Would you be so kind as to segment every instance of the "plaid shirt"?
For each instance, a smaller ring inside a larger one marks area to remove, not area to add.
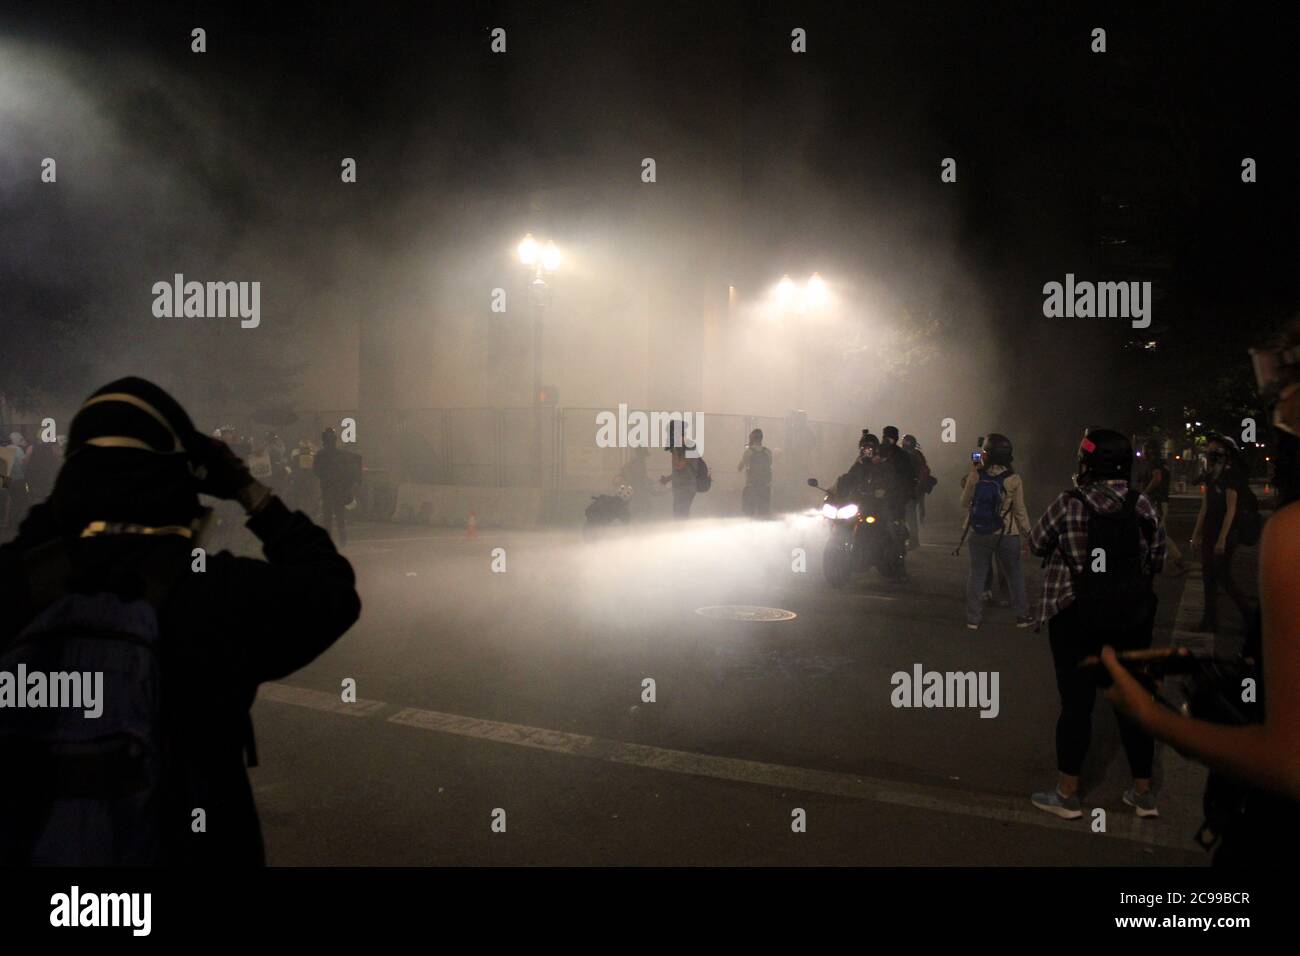
[[[1064,491],[1052,503],[1033,528],[1030,537],[1030,549],[1040,557],[1050,556],[1044,577],[1042,598],[1038,622],[1038,627],[1074,602],[1073,574],[1082,574],[1088,560],[1088,509],[1074,495]],[[1145,495],[1139,495],[1134,509],[1140,518],[1140,563],[1145,573],[1154,575],[1162,569],[1166,551],[1166,535],[1155,507]],[[1087,485],[1081,490],[1096,511],[1107,513],[1118,511],[1128,490],[1128,482],[1112,481]]]

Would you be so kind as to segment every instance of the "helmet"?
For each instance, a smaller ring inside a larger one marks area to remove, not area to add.
[[[1080,476],[1082,480],[1118,480],[1127,481],[1131,479],[1133,452],[1129,439],[1121,433],[1107,429],[1089,429],[1080,443],[1079,450]]]
[[[991,433],[984,439],[983,448],[986,454],[988,463],[1009,467],[1013,460],[1013,446],[1011,441],[1007,436],[996,433]]]
[[[882,432],[882,438],[887,441],[891,440],[896,443],[898,440],[900,432],[897,426],[889,425],[884,428]]]

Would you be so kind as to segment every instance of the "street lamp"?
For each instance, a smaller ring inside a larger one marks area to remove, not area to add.
[[[559,249],[551,239],[541,244],[529,233],[522,239],[517,248],[519,259],[526,271],[531,273],[530,288],[532,292],[534,309],[533,360],[533,395],[532,402],[535,412],[537,478],[538,489],[545,489],[545,476],[542,404],[544,387],[541,380],[544,313],[550,297],[550,278],[559,268],[561,257]]]
[[[778,304],[785,308],[789,306],[798,299],[798,288],[788,275],[784,275],[777,285],[775,292]]]
[[[537,244],[531,234],[527,234],[519,244],[518,249],[518,253],[520,260],[523,265],[531,267],[536,263],[537,257]]]
[[[825,283],[818,273],[814,273],[810,278],[805,288],[805,298],[809,306],[818,307],[826,305],[829,299],[829,294]]]
[[[541,244],[528,232],[518,245],[517,251],[520,262],[532,275],[530,283],[535,309],[534,315],[533,372],[533,403],[540,403],[542,390],[541,369],[543,322],[545,309],[549,302],[551,276],[558,271],[561,259],[560,250],[551,239]]]

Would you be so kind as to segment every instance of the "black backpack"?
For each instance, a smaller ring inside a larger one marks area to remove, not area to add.
[[[164,744],[160,719],[159,635],[157,611],[176,579],[189,565],[185,554],[158,554],[146,569],[146,593],[142,599],[126,600],[112,593],[78,593],[65,587],[75,564],[68,542],[57,540],[27,553],[25,560],[29,594],[40,611],[26,627],[0,651],[0,672],[48,675],[102,674],[94,710],[66,707],[8,708],[0,709],[0,763],[16,772],[6,779],[0,830],[0,862],[9,865],[105,866],[157,864],[163,860],[162,801]]]
[[[1096,511],[1081,490],[1072,489],[1070,494],[1082,503],[1088,514],[1087,548],[1081,572],[1071,568],[1076,604],[1087,628],[1104,644],[1114,632],[1125,632],[1144,624],[1151,619],[1155,597],[1150,576],[1142,569],[1140,547],[1141,525],[1151,523],[1135,512],[1140,493],[1132,488],[1127,492],[1121,510],[1109,513]],[[1104,571],[1094,571],[1095,555],[1099,548],[1104,554]]]
[[[712,479],[711,474],[705,461],[702,457],[695,458],[695,468],[696,490],[699,492],[707,492],[711,489]]]

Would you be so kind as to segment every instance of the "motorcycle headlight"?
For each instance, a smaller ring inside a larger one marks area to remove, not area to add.
[[[830,503],[823,504],[822,513],[823,516],[829,519],[835,519],[837,515],[837,510],[836,506]]]
[[[835,516],[840,519],[846,519],[851,518],[858,514],[859,509],[857,503],[852,503],[838,509]]]
[[[865,518],[866,523],[870,524],[875,523],[876,519],[875,515],[870,515]]]

